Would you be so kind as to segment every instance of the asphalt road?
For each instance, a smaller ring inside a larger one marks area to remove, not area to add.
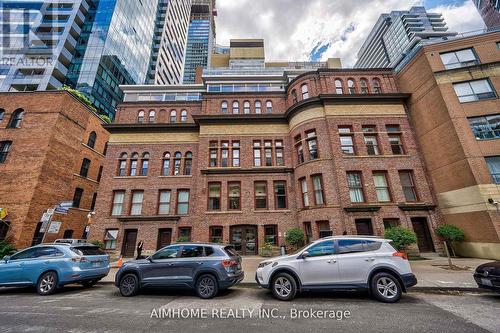
[[[500,332],[500,295],[483,293],[479,294],[438,294],[408,293],[398,304],[382,304],[371,299],[364,293],[310,293],[303,295],[291,302],[280,302],[275,300],[268,291],[256,288],[233,288],[208,301],[198,299],[190,291],[168,291],[150,290],[132,298],[121,298],[115,286],[109,285],[98,285],[91,289],[70,286],[52,296],[40,297],[31,289],[0,289],[0,332],[7,332],[201,332],[208,331],[213,332],[328,332],[453,332]]]

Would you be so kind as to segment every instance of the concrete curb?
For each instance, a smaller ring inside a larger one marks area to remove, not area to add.
[[[469,292],[484,293],[488,293],[492,291],[473,287],[436,287],[428,286],[422,287],[416,286],[408,289],[409,292],[456,292]],[[260,287],[256,282],[242,282],[235,286],[238,287],[249,288],[253,288]],[[106,285],[114,285],[114,281],[101,281],[97,284]]]

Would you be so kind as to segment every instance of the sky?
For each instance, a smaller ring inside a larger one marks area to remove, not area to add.
[[[217,44],[228,45],[231,38],[262,38],[266,41],[266,61],[303,61],[314,60],[323,61],[332,57],[339,57],[345,67],[353,66],[356,60],[356,55],[367,36],[382,13],[388,13],[393,10],[407,10],[415,5],[424,5],[428,11],[442,13],[450,31],[466,32],[485,28],[481,18],[471,0],[217,0],[218,17],[216,18],[217,30]]]

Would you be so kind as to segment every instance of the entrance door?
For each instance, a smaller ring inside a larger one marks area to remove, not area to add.
[[[434,252],[434,247],[428,226],[427,219],[424,217],[415,217],[411,219],[412,225],[415,232],[417,236],[417,241],[418,247],[420,252]]]
[[[257,254],[258,247],[257,240],[257,227],[253,226],[239,226],[231,228],[231,242],[237,252],[243,255],[252,255]]]
[[[134,257],[136,244],[137,236],[137,229],[128,229],[130,230],[125,230],[124,237],[124,239],[122,249],[122,256],[125,257]]]
[[[373,235],[373,230],[371,222],[371,219],[356,219],[355,222],[357,233],[357,235]]]
[[[159,229],[158,234],[157,250],[161,249],[162,248],[171,244],[172,229]]]

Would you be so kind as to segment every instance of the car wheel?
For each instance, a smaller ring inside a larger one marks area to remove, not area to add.
[[[216,296],[218,292],[218,284],[216,279],[214,276],[207,274],[200,276],[197,280],[195,288],[196,292],[199,297],[204,299],[208,299],[212,298]]]
[[[136,275],[134,274],[127,274],[121,278],[119,285],[119,289],[122,296],[127,297],[135,296],[138,293],[139,289],[139,281]]]
[[[42,275],[39,279],[37,285],[37,293],[40,295],[44,296],[52,294],[57,290],[58,286],[58,277],[56,272],[47,272]]]
[[[278,273],[273,279],[271,287],[272,287],[273,296],[278,299],[284,301],[289,301],[296,297],[297,289],[297,284],[294,278],[290,274],[286,273]]]
[[[397,278],[393,274],[383,272],[375,274],[371,280],[371,292],[374,297],[379,301],[387,303],[394,303],[400,300],[402,293],[402,288],[400,283]]]

